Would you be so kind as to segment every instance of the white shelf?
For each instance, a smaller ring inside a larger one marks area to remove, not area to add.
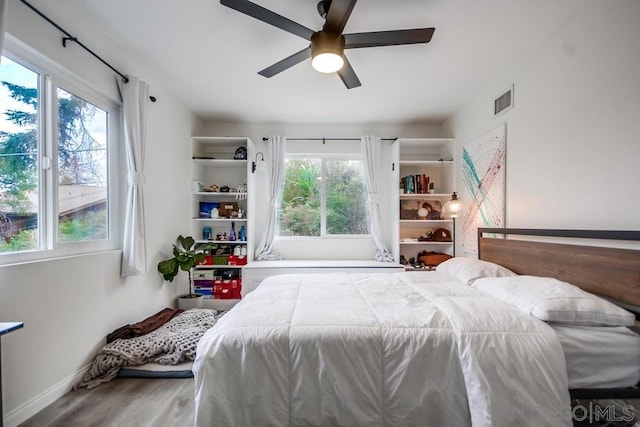
[[[197,270],[202,270],[221,269],[241,269],[247,264],[243,265],[238,265],[216,264],[211,264],[209,265],[198,265],[194,268]]]
[[[440,228],[447,229],[455,240],[454,220],[450,218],[435,220],[419,219],[417,213],[423,201],[428,201],[436,211],[441,211],[444,204],[451,199],[456,184],[454,158],[455,140],[450,138],[399,138],[393,145],[394,162],[395,166],[392,185],[398,190],[394,193],[399,210],[394,216],[395,239],[393,253],[396,260],[403,256],[407,259],[417,256],[419,251],[428,250],[445,253],[451,255],[455,255],[455,243],[451,241],[402,241],[406,238],[426,237],[428,231]],[[418,184],[429,178],[429,184],[433,184],[435,188],[429,193],[400,193],[401,183],[406,181],[408,177],[419,177],[424,180],[415,179],[416,185],[413,189],[422,188]]]
[[[194,163],[208,166],[225,167],[245,167],[246,169],[247,164],[247,160],[224,159],[204,158],[193,158]]]
[[[426,224],[424,225],[433,224],[448,224],[453,223],[453,220],[448,220],[444,219],[446,220],[400,220],[398,221],[402,224]]]
[[[207,218],[194,218],[191,220],[201,222],[222,222],[226,223],[231,222],[247,222],[247,218],[241,218],[243,219],[235,218],[221,218],[217,219]]]
[[[191,206],[188,214],[190,218],[191,235],[200,237],[196,244],[203,245],[212,244],[227,248],[226,253],[235,248],[246,247],[247,252],[246,261],[251,262],[253,258],[253,226],[255,218],[247,217],[246,212],[253,212],[253,188],[256,176],[250,173],[250,160],[255,154],[255,145],[248,137],[191,136],[191,181],[200,181],[205,187],[200,191],[195,191],[193,186],[190,190]],[[216,218],[200,217],[200,208],[203,203],[221,204],[220,206],[235,204],[234,209],[243,209],[243,218],[227,217],[231,212],[226,212],[225,216]],[[199,272],[215,270],[232,270],[241,277],[243,265],[212,264],[195,266]],[[204,306],[220,310],[228,310],[240,300],[205,299]],[[242,227],[245,231],[244,240],[214,240],[215,236],[224,231],[228,232],[234,222],[237,238]],[[234,159],[239,147],[246,147],[247,159]],[[203,239],[204,228],[212,228],[211,239]],[[209,189],[212,184],[218,184],[218,191],[203,191]],[[246,185],[245,192],[238,192],[238,185]],[[219,191],[223,187],[228,187],[230,191],[226,192]]]
[[[453,164],[453,160],[441,160],[435,159],[437,160],[399,160],[400,166],[432,166],[430,167],[437,166],[448,165]]]
[[[245,195],[248,193],[228,192],[210,192],[202,191],[200,192],[195,192],[192,194],[199,196],[212,196],[225,197],[232,196]],[[235,199],[238,200],[245,200],[243,199]]]
[[[438,198],[445,198],[450,199],[452,195],[453,194],[447,193],[400,193],[399,196],[400,199],[415,199]]]
[[[400,245],[451,245],[454,243],[451,241],[447,242],[437,241],[423,241],[415,242],[399,241]]]
[[[237,244],[246,245],[248,241],[242,241],[238,240],[234,241],[224,240],[196,240],[195,243],[198,244],[214,243],[219,244]]]

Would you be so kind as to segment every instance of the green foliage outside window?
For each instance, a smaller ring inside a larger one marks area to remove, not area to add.
[[[360,235],[369,233],[369,226],[367,196],[363,178],[361,161],[343,160],[325,160],[323,169],[323,160],[316,158],[290,158],[285,161],[285,177],[279,215],[279,236],[322,236],[322,199],[324,193],[325,207],[325,235]],[[324,191],[322,186],[324,180]]]
[[[0,253],[38,249],[38,236],[41,219],[38,210],[38,191],[45,191],[38,184],[38,159],[39,109],[38,74],[4,57],[0,77],[0,101],[4,124],[0,123]],[[106,112],[86,101],[59,88],[56,93],[57,115],[58,186],[73,186],[77,189],[71,196],[82,194],[81,186],[103,189],[106,196],[106,138],[95,139],[98,132],[106,135]],[[107,204],[105,200],[93,200],[91,207],[71,206],[72,212],[59,212],[58,237],[60,242],[68,242],[103,239],[108,238]],[[17,79],[24,83],[18,85]]]

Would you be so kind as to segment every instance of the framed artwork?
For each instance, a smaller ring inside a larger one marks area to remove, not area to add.
[[[502,124],[464,146],[462,156],[463,160],[462,169],[463,190],[461,196],[466,210],[463,222],[463,247],[465,252],[477,253],[477,227],[505,227],[505,174],[506,152],[506,125]]]

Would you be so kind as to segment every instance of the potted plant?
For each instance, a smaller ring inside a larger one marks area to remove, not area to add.
[[[185,237],[179,235],[176,242],[173,246],[173,257],[159,262],[157,268],[159,272],[163,275],[164,280],[171,282],[178,274],[180,270],[188,272],[188,293],[178,297],[179,307],[184,309],[198,307],[202,307],[203,295],[194,293],[191,271],[195,266],[205,260],[205,255],[204,251],[217,248],[217,245],[213,243],[207,243],[195,250],[195,240],[190,236]]]

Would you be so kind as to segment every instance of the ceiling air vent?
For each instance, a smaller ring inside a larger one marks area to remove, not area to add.
[[[512,108],[513,106],[513,84],[509,89],[501,93],[494,101],[494,117]]]

